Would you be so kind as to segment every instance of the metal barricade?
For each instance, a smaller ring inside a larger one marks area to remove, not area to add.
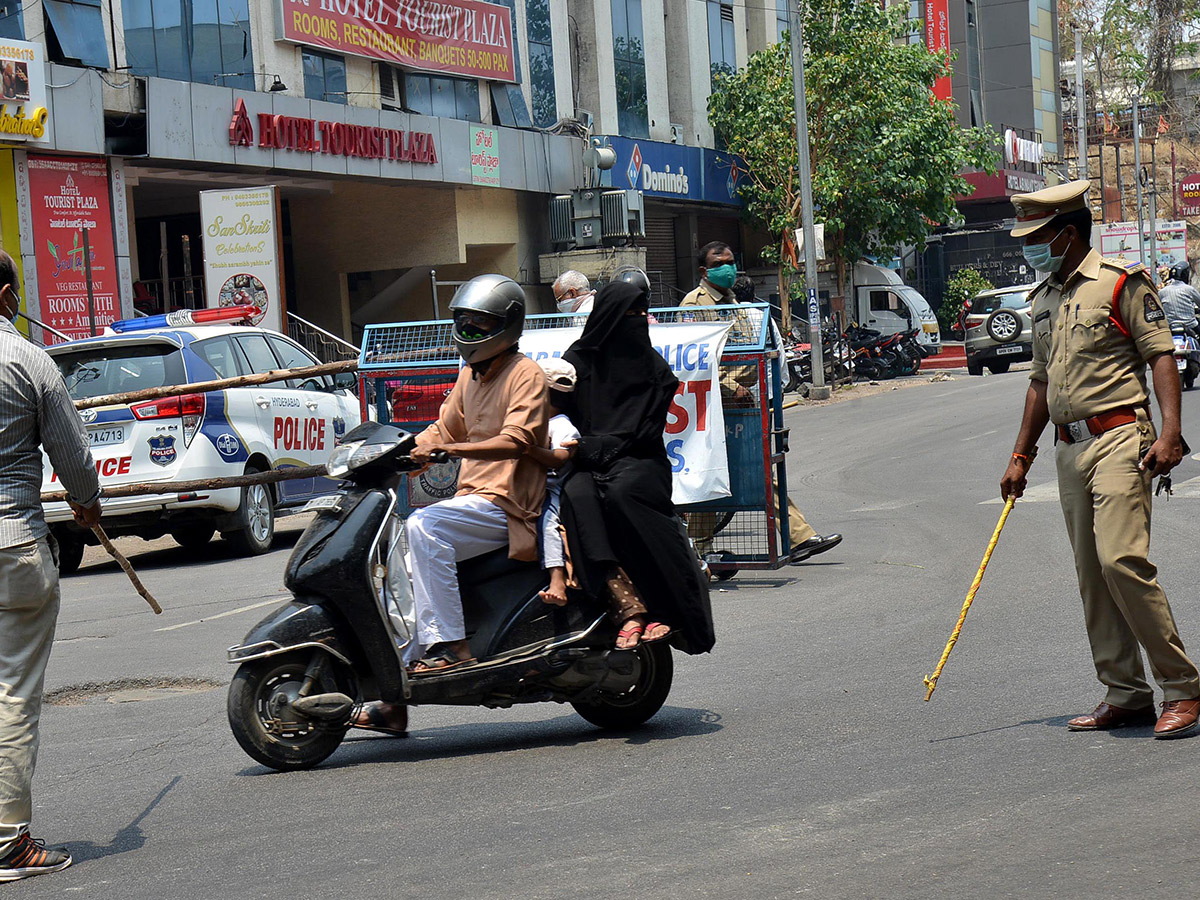
[[[734,306],[654,308],[650,313],[659,324],[732,321],[720,362],[722,399],[730,491],[729,497],[678,507],[689,521],[689,532],[712,569],[775,569],[787,563],[791,551],[787,531],[785,454],[788,448],[788,431],[783,425],[782,359],[766,303]],[[438,409],[458,377],[460,361],[451,338],[451,322],[441,320],[368,325],[363,334],[359,371],[363,414],[409,431],[420,431],[437,418]],[[457,461],[433,467],[420,477],[407,479],[407,511],[453,495],[457,478]],[[525,327],[526,335],[553,329],[582,328],[587,314],[529,315]]]

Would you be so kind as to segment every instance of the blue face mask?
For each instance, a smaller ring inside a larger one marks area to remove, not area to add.
[[[705,276],[706,280],[715,286],[726,290],[730,289],[736,279],[736,267],[732,264],[725,264],[719,266],[708,268]]]
[[[1026,261],[1035,270],[1049,274],[1054,274],[1058,272],[1066,255],[1066,248],[1062,254],[1056,256],[1052,255],[1051,245],[1063,233],[1061,229],[1057,235],[1048,242],[1023,246],[1023,254]]]

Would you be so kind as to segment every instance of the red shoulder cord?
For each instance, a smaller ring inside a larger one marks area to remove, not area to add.
[[[1113,295],[1112,313],[1109,317],[1109,320],[1125,337],[1133,339],[1131,333],[1124,321],[1120,308],[1120,297],[1127,279],[1128,272],[1122,272],[1116,284]]]

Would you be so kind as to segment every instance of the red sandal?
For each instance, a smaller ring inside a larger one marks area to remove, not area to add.
[[[624,647],[617,644],[615,649],[622,650],[634,650],[640,642],[640,637],[646,627],[639,623],[622,629],[618,633],[618,642],[633,637],[639,637],[639,641]]]
[[[646,633],[652,631],[656,628],[663,627],[668,628],[667,632],[657,637],[649,638],[643,638],[639,643],[648,644],[657,643],[669,639],[673,634],[673,630],[668,627],[665,623],[657,622],[649,622],[644,629]]]

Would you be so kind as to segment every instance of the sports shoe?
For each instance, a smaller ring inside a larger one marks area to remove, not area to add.
[[[10,850],[0,861],[0,882],[14,881],[42,874],[60,871],[71,865],[72,857],[63,849],[46,849],[43,841],[32,839],[26,831],[19,837]]]

